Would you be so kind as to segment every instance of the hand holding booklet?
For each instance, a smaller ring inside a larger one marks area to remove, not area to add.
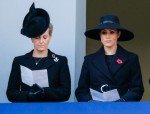
[[[117,89],[115,89],[105,92],[102,93],[90,88],[90,92],[93,100],[105,102],[110,101],[115,101],[119,99],[120,99],[119,93],[118,93]]]

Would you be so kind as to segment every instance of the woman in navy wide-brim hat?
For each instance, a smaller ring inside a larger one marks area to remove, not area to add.
[[[101,39],[100,38],[100,36],[99,32],[104,29],[116,29],[122,32],[121,33],[121,34],[118,40],[119,41],[127,41],[133,39],[134,35],[132,32],[126,29],[120,25],[119,18],[117,16],[113,16],[109,15],[107,16],[102,16],[100,20],[100,24],[95,27],[94,29],[88,30],[85,32],[85,35],[90,38],[97,40]]]
[[[100,42],[104,45],[100,48],[100,50],[93,54],[85,56],[77,88],[75,92],[76,97],[79,102],[98,101],[104,101],[102,102],[109,101],[140,101],[142,97],[144,90],[143,86],[141,70],[138,57],[137,55],[122,48],[117,42],[120,41],[128,41],[132,39],[133,39],[134,35],[132,32],[126,29],[120,25],[119,19],[117,16],[111,15],[107,15],[101,17],[99,25],[94,28],[95,29],[88,30],[85,32],[85,36],[95,40],[102,41]]]
[[[15,57],[13,62],[9,80],[6,95],[7,93],[8,100],[12,102],[59,102],[66,101],[69,99],[71,92],[71,87],[70,74],[68,66],[67,58],[64,56],[58,55],[49,50],[48,47],[49,43],[51,39],[53,27],[51,23],[50,22],[50,18],[48,12],[43,9],[39,8],[35,8],[34,3],[33,3],[24,19],[23,24],[21,31],[21,34],[26,36],[31,39],[34,46],[33,50],[26,54],[21,56]]]

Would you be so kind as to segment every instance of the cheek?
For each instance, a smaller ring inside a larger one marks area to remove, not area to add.
[[[102,43],[104,41],[105,37],[101,35],[100,40]]]
[[[33,41],[34,46],[35,45],[38,45],[39,44],[38,41]]]
[[[38,39],[32,38],[31,40],[34,45],[35,45],[40,41]]]
[[[117,39],[120,37],[121,33],[118,33],[117,35]]]
[[[34,40],[32,40],[32,42],[35,46],[36,45],[36,41]]]
[[[51,39],[50,38],[46,40],[46,44],[48,45]]]
[[[115,39],[116,40],[118,40],[120,36],[121,35],[117,35]]]

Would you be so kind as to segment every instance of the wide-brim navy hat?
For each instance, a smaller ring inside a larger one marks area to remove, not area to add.
[[[30,8],[29,12],[26,15],[23,22],[23,26],[21,30],[21,34],[22,34],[30,38],[34,38],[39,36],[43,34],[48,28],[50,23],[50,18],[48,12],[43,9],[39,8],[35,8],[34,3],[33,3]]]
[[[93,29],[89,30],[88,30],[85,32],[85,36],[91,38],[91,39],[100,40],[100,31],[104,29],[116,29],[122,32],[121,33],[121,34],[118,40],[119,41],[127,41],[133,39],[134,35],[132,32],[124,28],[120,25],[119,18],[117,16],[109,15],[105,15],[107,16],[102,16],[100,20],[100,24]]]

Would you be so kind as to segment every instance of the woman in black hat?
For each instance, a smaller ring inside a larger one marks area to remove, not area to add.
[[[9,80],[8,84],[7,93],[8,100],[12,102],[57,102],[66,101],[69,99],[71,91],[71,87],[70,74],[66,57],[58,55],[52,52],[48,49],[48,45],[51,39],[52,32],[53,28],[51,23],[50,22],[49,14],[43,9],[37,8],[34,7],[34,2],[31,7],[29,12],[25,17],[23,23],[23,27],[21,30],[21,34],[22,34],[30,38],[31,38],[34,48],[32,51],[22,56],[16,57],[15,57],[13,62]]]
[[[101,17],[100,23],[96,28],[89,30],[85,32],[85,36],[102,42],[103,45],[98,52],[95,53],[87,56],[85,56],[77,88],[75,92],[77,100],[80,102],[95,101],[140,101],[142,97],[144,91],[141,72],[138,56],[135,54],[125,50],[121,46],[117,44],[117,41],[126,41],[131,40],[134,36],[134,34],[128,30],[120,26],[119,20],[117,16],[110,15],[106,15]]]

